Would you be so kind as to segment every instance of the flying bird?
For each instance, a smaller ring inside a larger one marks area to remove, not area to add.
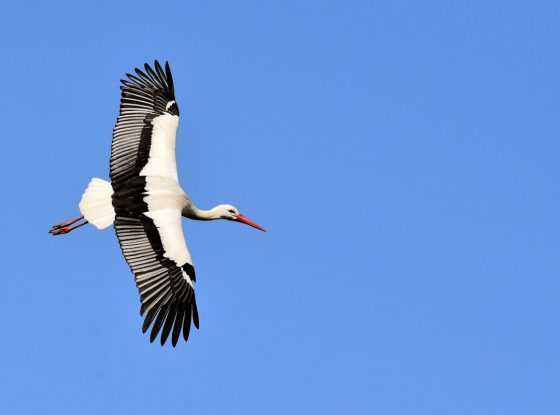
[[[182,217],[203,221],[221,219],[243,223],[262,231],[266,230],[242,214],[232,204],[221,204],[209,210],[199,209],[180,186],[176,163],[176,133],[179,123],[179,107],[175,97],[174,85],[169,63],[163,68],[156,59],[152,67],[146,63],[143,70],[135,68],[135,74],[128,73],[121,83],[120,113],[113,131],[109,172],[110,182],[97,178],[91,179],[79,203],[81,216],[54,226],[49,231],[53,236],[66,234],[89,223],[101,230],[113,225],[124,257],[134,275],[141,302],[140,313],[144,319],[142,330],[144,334],[151,326],[150,341],[154,341],[161,331],[160,341],[163,346],[171,333],[171,343],[175,347],[181,335],[187,342],[192,322],[199,329],[199,318],[195,294],[196,275],[191,256],[185,242],[182,225]]]

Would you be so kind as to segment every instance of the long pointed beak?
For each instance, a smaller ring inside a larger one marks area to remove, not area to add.
[[[246,224],[264,232],[266,232],[266,230],[262,227],[247,217],[241,214],[238,214],[234,220]]]

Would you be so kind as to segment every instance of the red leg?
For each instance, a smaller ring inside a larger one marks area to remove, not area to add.
[[[72,227],[70,226],[72,225],[79,221],[83,219],[83,216],[76,218],[57,225],[54,225],[49,232],[52,236],[66,234],[88,223],[88,221],[85,221],[76,225]]]
[[[55,229],[72,225],[73,224],[84,218],[83,216],[80,216],[78,217],[53,226],[52,229]]]

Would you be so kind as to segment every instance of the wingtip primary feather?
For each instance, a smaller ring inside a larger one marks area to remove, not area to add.
[[[161,327],[164,322],[169,310],[168,306],[163,306],[161,310],[160,310],[152,328],[150,335],[150,342],[153,342],[159,333]]]
[[[172,346],[175,347],[177,343],[181,333],[181,329],[183,328],[183,323],[185,315],[185,311],[186,307],[184,305],[180,305],[175,320],[172,335]]]
[[[162,346],[164,345],[167,340],[173,326],[176,316],[176,308],[173,302],[169,307],[169,311],[166,317],[165,323],[162,330],[160,341]]]
[[[165,64],[165,70],[168,83],[169,87],[170,90],[174,97],[174,83],[171,71],[170,65],[168,61],[166,61]]]
[[[193,296],[192,309],[192,314],[193,322],[196,328],[199,329],[199,317],[196,302],[195,296]]]
[[[188,341],[190,331],[192,316],[192,308],[190,307],[186,307],[185,312],[185,314],[183,322],[183,337],[185,341]]]

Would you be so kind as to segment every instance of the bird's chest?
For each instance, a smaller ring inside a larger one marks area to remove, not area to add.
[[[177,181],[166,177],[158,176],[146,176],[146,190],[144,200],[147,204],[150,211],[165,209],[176,209],[181,210],[188,204],[188,199],[185,193]]]

